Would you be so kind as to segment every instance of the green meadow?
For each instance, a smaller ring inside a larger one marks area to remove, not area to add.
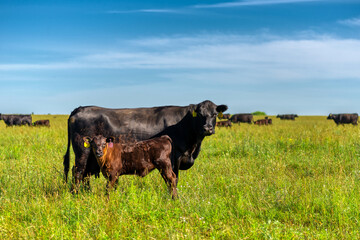
[[[360,127],[351,125],[338,126],[324,116],[301,116],[294,121],[286,121],[273,118],[272,126],[240,125],[234,124],[232,128],[217,128],[216,133],[203,141],[202,150],[193,167],[180,173],[178,187],[179,199],[173,201],[160,174],[155,170],[144,178],[133,176],[121,176],[117,190],[111,192],[109,198],[105,194],[105,177],[91,178],[91,190],[70,194],[70,184],[63,181],[63,158],[67,143],[67,115],[34,115],[33,120],[50,119],[51,127],[5,127],[4,121],[0,121],[0,239],[360,239]],[[74,155],[71,150],[71,167],[74,163]],[[254,119],[264,118],[259,116]]]

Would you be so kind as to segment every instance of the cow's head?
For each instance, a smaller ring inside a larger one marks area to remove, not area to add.
[[[327,118],[329,121],[329,119],[333,119],[334,118],[333,114],[330,113]]]
[[[2,120],[2,114],[0,112],[0,120]]]
[[[279,113],[276,117],[276,118],[280,118],[280,117]]]
[[[107,138],[101,135],[98,135],[94,137],[83,137],[84,142],[84,146],[85,148],[89,148],[91,147],[96,157],[101,157],[105,154],[108,147],[113,147],[114,137],[109,137]]]
[[[193,106],[191,114],[193,119],[194,127],[195,131],[201,136],[207,136],[211,135],[215,133],[216,118],[218,114],[223,115],[221,114],[229,108],[225,105],[217,105],[212,102],[208,100],[205,101]]]
[[[296,115],[295,113],[294,117],[298,117],[297,113]]]

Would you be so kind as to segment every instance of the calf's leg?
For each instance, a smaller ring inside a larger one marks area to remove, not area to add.
[[[171,195],[172,195],[172,199],[174,199],[178,198],[177,189],[177,178],[175,173],[173,172],[170,161],[164,167],[159,169],[161,175],[165,181],[165,182],[167,185]]]
[[[118,184],[118,177],[119,177],[117,173],[110,173],[108,177],[108,181],[106,187],[106,194],[109,195],[109,191],[112,189],[116,189]]]

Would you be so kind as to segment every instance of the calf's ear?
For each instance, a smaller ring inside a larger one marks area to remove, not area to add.
[[[89,137],[85,136],[84,138],[83,136],[84,146],[85,148],[89,148],[90,146],[90,142],[93,140]]]
[[[108,147],[111,148],[112,148],[115,141],[115,137],[108,137],[106,140],[107,144],[108,142]]]
[[[227,105],[219,105],[216,107],[216,111],[219,112],[224,112],[228,109]]]

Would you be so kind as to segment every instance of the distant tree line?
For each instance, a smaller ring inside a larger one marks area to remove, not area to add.
[[[268,115],[264,112],[260,111],[256,111],[251,114],[253,115]]]

